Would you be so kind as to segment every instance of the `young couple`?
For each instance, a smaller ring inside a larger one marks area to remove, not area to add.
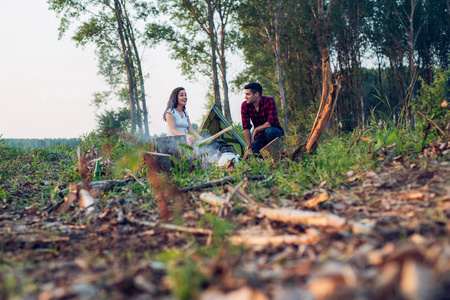
[[[284,132],[278,119],[277,112],[277,108],[274,99],[270,97],[262,96],[262,86],[258,83],[248,83],[244,88],[245,101],[241,104],[241,114],[247,148],[244,154],[244,159],[253,154],[259,155],[260,150],[274,139],[283,136]],[[193,145],[195,141],[195,137],[200,139],[198,132],[192,127],[186,110],[187,94],[184,88],[180,87],[173,90],[170,96],[167,107],[162,118],[168,123],[168,136],[179,135],[186,135],[188,144]],[[252,134],[250,130],[255,127]]]

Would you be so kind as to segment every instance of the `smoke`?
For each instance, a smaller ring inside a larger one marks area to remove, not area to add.
[[[197,145],[189,146],[186,145],[187,141],[185,136],[165,136],[165,137],[152,138],[154,152],[168,154],[178,159],[182,158],[185,154],[189,152],[189,159],[200,159],[204,168],[212,165],[216,165],[224,151],[235,153],[234,147],[219,139],[213,140],[207,144],[199,144],[197,140]],[[203,136],[203,139],[210,137],[209,133],[208,136]]]

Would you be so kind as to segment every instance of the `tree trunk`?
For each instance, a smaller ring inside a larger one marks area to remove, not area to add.
[[[227,70],[225,54],[225,25],[222,20],[221,23],[221,38],[220,47],[221,51],[220,56],[221,65],[222,77],[223,97],[224,103],[224,114],[227,120],[231,123],[232,119],[229,101],[229,94],[227,80]]]
[[[126,47],[124,35],[124,31],[121,9],[120,5],[119,0],[114,0],[115,10],[116,20],[117,18],[118,29],[122,50],[122,52],[126,68],[127,73],[128,85],[128,89],[130,106],[131,122],[131,132],[136,132],[136,120],[135,101],[134,88],[132,72],[131,68],[130,57]]]
[[[139,100],[139,93],[137,85],[136,70],[133,59],[131,59],[130,62],[132,72],[133,82],[133,87],[135,98],[134,96],[135,101],[136,111],[136,123],[140,133],[142,134],[143,133],[142,122],[142,115]],[[126,36],[127,45],[128,49],[128,53],[130,53],[130,57],[132,56],[131,53],[132,52],[130,47],[129,38],[130,37]]]
[[[284,85],[283,73],[281,60],[280,47],[280,35],[281,27],[282,9],[283,1],[274,4],[269,6],[271,12],[275,11],[275,16],[266,23],[264,19],[265,9],[260,6],[256,0],[253,5],[258,10],[261,17],[261,22],[265,30],[265,34],[261,30],[261,35],[265,36],[268,42],[272,49],[273,53],[275,57],[277,68],[276,70],[278,79],[279,86],[281,99],[281,105],[286,133],[289,133],[289,129],[287,117],[286,100]]]
[[[127,28],[129,33],[130,39],[135,56],[137,67],[137,76],[139,80],[139,84],[141,92],[142,110],[144,134],[145,139],[150,137],[149,132],[148,118],[148,114],[146,102],[146,98],[144,81],[144,77],[142,69],[142,65],[137,47],[133,29],[126,10],[124,6],[124,13],[126,18],[127,24]]]
[[[277,65],[277,69],[281,99],[282,108],[285,126],[286,133],[289,134],[289,129],[287,115],[286,100],[284,84],[284,79],[282,68],[280,53],[280,40],[281,22],[282,8],[283,2],[277,4],[276,13],[275,43],[276,57]]]
[[[209,34],[211,46],[211,54],[213,77],[213,96],[215,105],[222,111],[222,107],[220,97],[220,92],[218,78],[217,62],[216,55],[216,43],[214,31],[214,11],[212,5],[211,0],[207,0],[208,12]]]
[[[306,146],[306,150],[313,153],[317,148],[319,140],[326,129],[336,104],[339,93],[341,86],[341,78],[339,77],[336,82],[336,84],[331,84],[332,73],[331,69],[329,53],[328,49],[322,50],[322,67],[323,81],[322,98],[319,109]]]

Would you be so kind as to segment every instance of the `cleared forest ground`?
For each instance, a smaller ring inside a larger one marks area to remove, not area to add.
[[[109,191],[102,191],[101,204],[97,203],[94,212],[88,215],[75,203],[64,213],[57,213],[58,201],[45,200],[48,196],[37,187],[47,184],[41,180],[24,182],[20,188],[13,189],[8,184],[13,178],[4,181],[4,188],[16,191],[1,204],[0,224],[0,294],[0,298],[48,299],[255,299],[448,299],[450,294],[450,169],[449,144],[442,143],[427,146],[414,162],[399,156],[394,157],[383,167],[362,172],[348,171],[345,184],[333,187],[325,181],[312,186],[310,190],[299,195],[287,197],[279,193],[276,186],[265,189],[264,180],[247,182],[243,189],[249,191],[248,199],[258,198],[254,191],[259,190],[264,197],[254,204],[238,193],[234,194],[227,209],[205,203],[200,195],[207,192],[226,202],[231,190],[225,186],[181,193],[168,191],[173,187],[160,186],[160,193],[173,200],[166,203],[169,214],[165,219],[161,219],[161,204],[150,202],[145,193],[132,193],[128,184]],[[307,221],[276,221],[264,215],[262,208],[275,210],[319,212],[340,222],[314,223]],[[46,170],[43,179],[58,171],[59,157],[54,157],[55,170]],[[18,165],[32,164],[31,157],[18,158]],[[19,199],[38,199],[22,205]],[[68,183],[60,185],[59,190],[68,187]]]

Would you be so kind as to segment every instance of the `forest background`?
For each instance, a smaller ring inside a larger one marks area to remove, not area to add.
[[[60,35],[70,34],[77,45],[95,47],[99,65],[99,73],[108,83],[109,90],[95,93],[93,103],[99,107],[119,99],[124,107],[99,115],[99,127],[122,126],[122,121],[130,120],[129,128],[147,137],[151,134],[148,128],[148,111],[156,105],[146,99],[145,81],[148,75],[142,69],[143,55],[141,49],[164,43],[173,59],[179,61],[183,74],[191,79],[206,78],[211,87],[204,104],[205,112],[213,103],[221,108],[228,119],[238,123],[240,119],[230,112],[230,89],[238,93],[246,82],[256,81],[263,85],[265,95],[273,96],[278,103],[279,116],[286,131],[305,136],[309,131],[319,104],[321,85],[321,51],[327,47],[331,52],[331,60],[334,74],[343,78],[341,91],[332,122],[336,130],[349,132],[358,127],[362,128],[375,120],[372,116],[388,116],[394,123],[415,124],[412,106],[422,81],[429,84],[433,81],[433,69],[448,69],[450,48],[450,25],[449,0],[427,0],[389,1],[385,0],[349,1],[252,1],[217,0],[203,1],[175,0],[148,1],[124,0],[104,1],[92,0],[70,1],[48,0],[49,9],[55,11],[60,19]],[[245,69],[236,76],[229,78],[229,64],[236,56],[245,61]]]

